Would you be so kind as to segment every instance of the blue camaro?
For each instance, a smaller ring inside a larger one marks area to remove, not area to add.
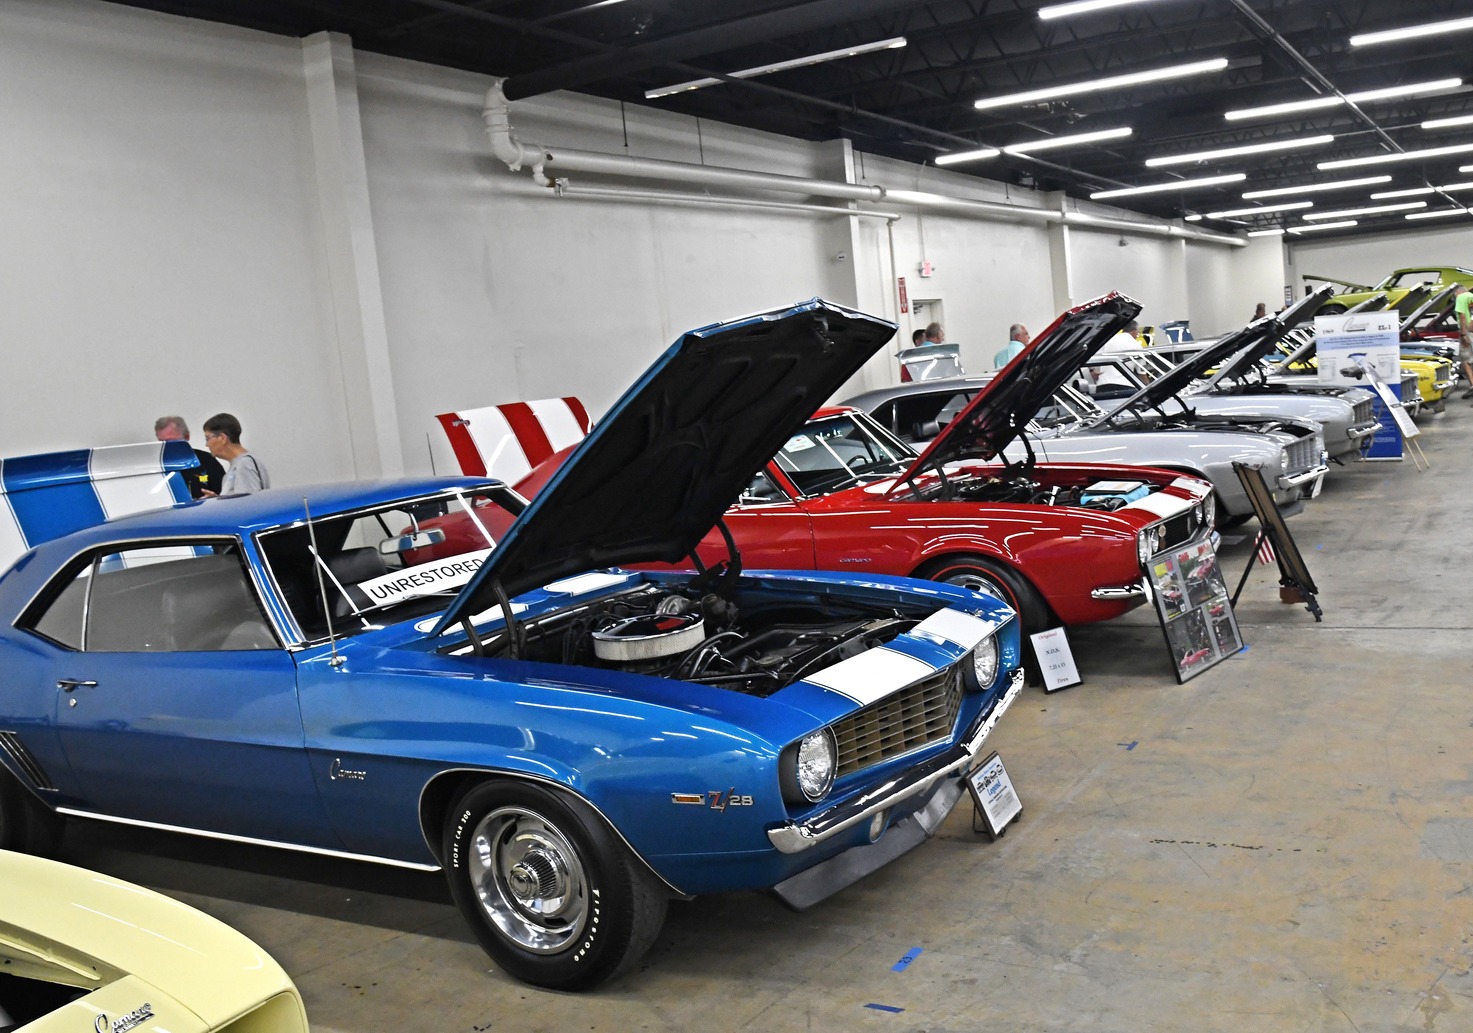
[[[961,796],[987,736],[1023,683],[1015,614],[993,598],[942,584],[876,576],[742,571],[738,555],[708,569],[688,557],[754,473],[893,334],[892,324],[817,301],[687,333],[638,380],[530,505],[496,480],[462,477],[311,487],[171,505],[48,537],[43,527],[10,528],[25,549],[0,577],[0,845],[44,850],[65,814],[446,872],[453,895],[488,952],[509,974],[546,987],[584,989],[629,969],[658,935],[669,896],[769,887],[795,908],[821,900],[928,838]],[[11,486],[11,512],[55,513],[88,485],[74,464],[47,482],[44,456],[0,464],[5,480],[23,465],[31,478]],[[695,562],[694,573],[618,568]],[[171,479],[168,446],[157,476]]]

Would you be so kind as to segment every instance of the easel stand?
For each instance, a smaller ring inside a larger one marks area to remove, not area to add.
[[[1248,562],[1232,599],[1232,604],[1236,606],[1240,595],[1258,558],[1259,547],[1266,542],[1272,547],[1274,558],[1280,573],[1280,596],[1286,602],[1303,602],[1318,623],[1322,621],[1322,611],[1316,598],[1318,589],[1258,467],[1235,462],[1233,468],[1248,496],[1260,525]]]
[[[1322,622],[1322,611],[1318,604],[1316,594],[1312,589],[1301,584],[1283,569],[1283,563],[1278,561],[1281,547],[1275,540],[1272,528],[1264,527],[1254,540],[1249,560],[1232,598],[1232,603],[1235,608],[1242,591],[1258,560],[1258,549],[1266,539],[1272,544],[1276,561],[1280,568],[1280,594],[1282,600],[1292,602],[1304,602],[1308,611],[1314,616],[1317,622]]]

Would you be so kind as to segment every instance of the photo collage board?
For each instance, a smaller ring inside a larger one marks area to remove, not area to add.
[[[1205,541],[1155,556],[1150,562],[1149,571],[1153,597],[1179,682],[1184,682],[1240,651],[1243,645],[1228,591],[1212,542]]]

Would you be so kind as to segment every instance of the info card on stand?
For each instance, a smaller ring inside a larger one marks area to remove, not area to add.
[[[1321,384],[1344,386],[1368,386],[1367,371],[1374,370],[1374,374],[1396,398],[1400,397],[1400,354],[1399,315],[1394,309],[1381,312],[1342,314],[1315,317],[1318,375]],[[1402,438],[1395,419],[1378,400],[1377,414],[1383,427],[1373,439],[1365,458],[1384,460],[1400,460],[1402,456]]]

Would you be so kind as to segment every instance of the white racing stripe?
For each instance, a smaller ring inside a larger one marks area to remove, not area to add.
[[[108,519],[145,511],[166,508],[175,502],[163,465],[162,442],[93,448],[87,465],[93,488],[104,513]]]
[[[947,608],[936,612],[912,629],[910,633],[924,635],[954,644],[966,650],[972,649],[996,629],[997,623],[955,609]]]
[[[523,478],[531,471],[531,466],[509,422],[496,406],[456,414],[465,422],[467,432],[474,443],[490,476],[512,485]]]
[[[805,677],[803,680],[838,693],[863,706],[883,698],[937,671],[933,665],[883,647],[878,647],[852,657]]]
[[[527,405],[538,420],[554,452],[559,451],[582,440],[586,433],[566,401],[560,398],[529,401]]]
[[[1201,479],[1189,477],[1178,477],[1168,486],[1177,488],[1194,493],[1204,493],[1204,488],[1210,488],[1210,485],[1205,481]]]
[[[600,572],[591,572],[559,580],[544,586],[544,591],[552,593],[562,593],[577,595],[603,588],[626,583],[629,579],[629,575]]]

